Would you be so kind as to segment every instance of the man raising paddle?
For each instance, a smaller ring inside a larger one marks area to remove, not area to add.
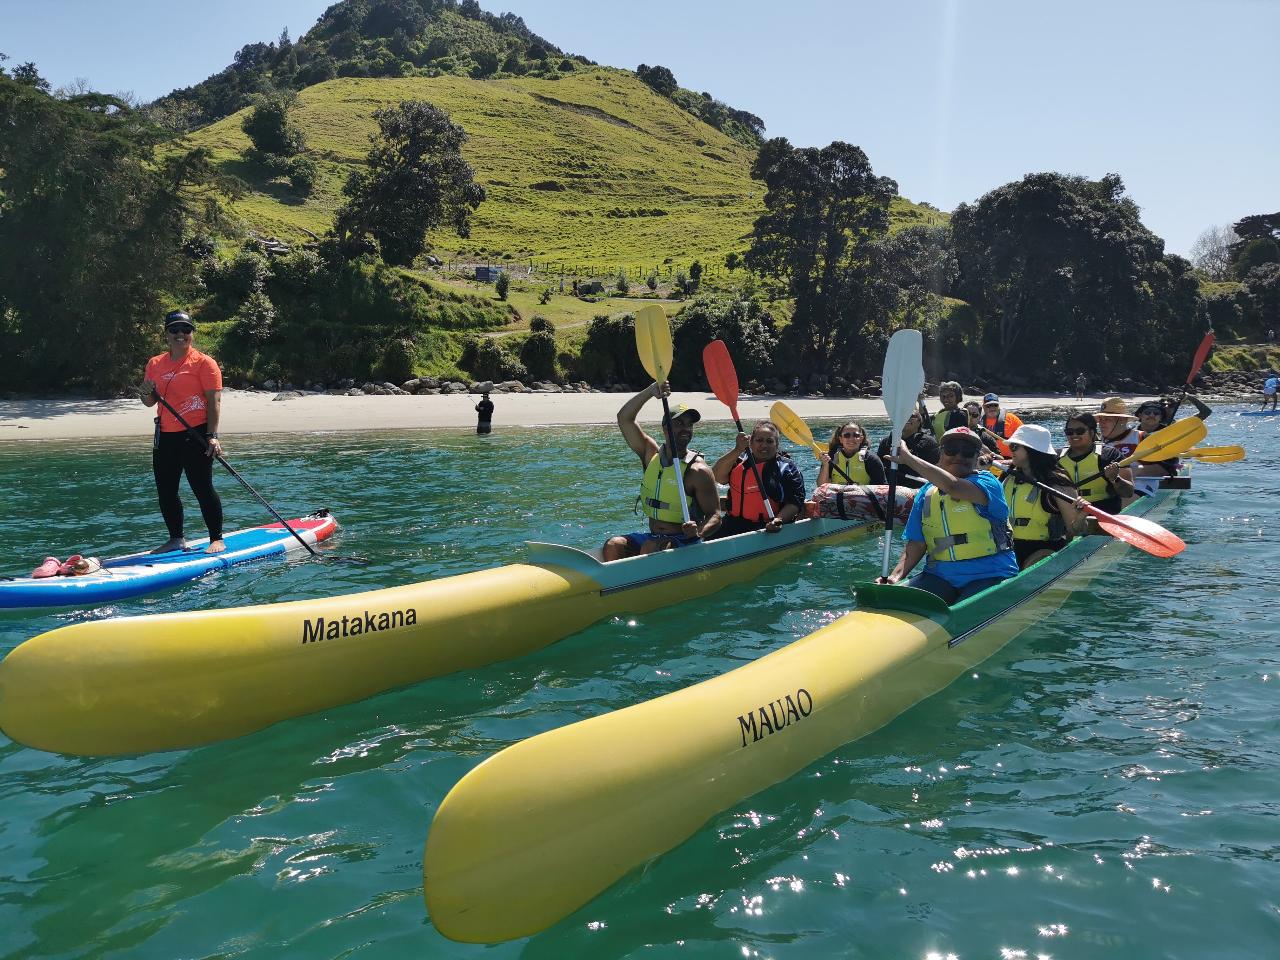
[[[683,478],[683,491],[677,483],[677,469],[665,441],[661,446],[638,426],[637,418],[648,399],[670,396],[668,383],[654,383],[627,401],[617,415],[619,429],[630,447],[639,457],[645,470],[640,489],[639,508],[649,519],[649,530],[609,538],[603,548],[603,558],[606,562],[688,545],[713,534],[720,524],[718,489],[710,468],[698,453],[687,449],[693,438],[693,427],[700,419],[699,411],[680,405],[671,410],[670,429],[680,461],[679,473]],[[679,500],[681,494],[686,498],[690,520],[685,523]]]
[[[193,436],[163,403],[156,419],[153,441],[153,470],[160,506],[171,539],[153,552],[159,553],[185,549],[183,506],[178,492],[180,476],[185,472],[189,484],[198,501],[210,537],[206,553],[220,553],[226,549],[222,536],[223,510],[212,481],[213,458],[223,453],[218,436],[222,379],[217,361],[193,348],[195,325],[185,311],[173,311],[166,316],[165,329],[168,352],[155,356],[148,362],[139,396],[146,407],[154,407],[161,397],[180,414],[200,437]]]

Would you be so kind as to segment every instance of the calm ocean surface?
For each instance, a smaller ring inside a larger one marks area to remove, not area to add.
[[[429,820],[451,785],[483,758],[530,735],[706,680],[810,632],[851,607],[849,584],[879,567],[872,541],[814,552],[756,581],[677,608],[600,623],[533,656],[405,688],[207,748],[110,760],[82,760],[33,751],[0,737],[0,957],[281,958],[561,957],[1247,958],[1280,957],[1280,500],[1280,418],[1244,418],[1225,408],[1213,415],[1206,445],[1244,444],[1245,462],[1202,466],[1167,522],[1190,546],[1171,562],[1130,551],[1099,581],[967,677],[880,730],[713,819],[685,844],[631,875],[564,922],[537,937],[489,948],[456,944],[435,933],[422,904],[421,855]],[[332,549],[372,557],[370,566],[271,561],[211,576],[188,587],[88,612],[0,616],[0,655],[34,635],[81,618],[209,608],[313,597],[413,582],[516,560],[525,538],[587,546],[639,526],[630,511],[639,467],[613,428],[504,429],[498,409],[498,432],[485,439],[459,432],[229,437],[228,459],[289,517],[328,505],[344,526]],[[2,574],[25,573],[48,554],[115,554],[163,540],[144,440],[0,445]],[[228,476],[218,479],[231,530],[270,519]],[[717,455],[731,444],[731,426],[708,424],[695,445]],[[198,511],[186,488],[189,534],[199,530]],[[811,485],[816,462],[797,451]]]

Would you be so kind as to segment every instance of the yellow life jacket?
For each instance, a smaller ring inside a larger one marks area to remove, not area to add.
[[[990,556],[1011,549],[1012,537],[1007,524],[997,524],[977,513],[977,504],[970,501],[956,499],[944,494],[936,487],[931,486],[922,507],[921,522],[929,563],[961,561]]]
[[[641,512],[651,519],[677,524],[683,523],[684,517],[680,505],[679,497],[682,493],[679,486],[680,481],[673,465],[662,465],[662,450],[648,462],[640,486],[639,503]],[[699,515],[694,497],[684,493],[689,509],[689,517],[696,520]],[[684,459],[685,468],[700,458],[700,454],[688,450]],[[680,471],[681,477],[686,471]]]
[[[1014,540],[1033,541],[1053,541],[1065,538],[1065,527],[1058,513],[1045,509],[1041,492],[1034,484],[1018,483],[1018,475],[1011,470],[1004,478],[1003,483],[1006,499],[1010,507],[1010,521]]]
[[[933,415],[932,420],[932,428],[936,439],[941,440],[941,439],[947,428],[947,424],[954,410],[943,407],[943,409]]]
[[[1080,483],[1081,479],[1099,473],[1101,469],[1100,459],[1096,450],[1079,461],[1074,460],[1067,454],[1063,454],[1060,459],[1060,464],[1071,478],[1081,496],[1090,503],[1097,503],[1114,495],[1109,491],[1106,479],[1102,477],[1096,477],[1083,486]]]
[[[858,451],[851,457],[846,456],[842,449],[838,448],[831,461],[830,482],[844,484],[854,483],[868,485],[871,481],[865,465],[864,451]]]

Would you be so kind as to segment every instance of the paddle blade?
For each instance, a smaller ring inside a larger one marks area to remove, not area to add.
[[[1215,334],[1210,330],[1203,339],[1193,359],[1193,363],[1189,374],[1186,381],[1188,387],[1199,372],[1205,361],[1215,341]]]
[[[922,360],[923,339],[920,331],[905,329],[896,332],[890,339],[885,358],[882,379],[882,393],[886,412],[893,425],[893,445],[896,450],[896,442],[906,421],[916,406],[925,381]]]
[[[1178,421],[1147,436],[1140,442],[1132,455],[1123,462],[1165,460],[1179,455],[1192,448],[1206,436],[1207,428],[1204,421],[1194,417]]]
[[[736,370],[726,344],[721,340],[714,340],[706,345],[703,351],[703,359],[704,369],[713,393],[731,412],[735,420],[740,419],[737,412],[737,403],[739,395],[739,385]]]
[[[1186,549],[1186,544],[1181,538],[1147,518],[1112,515],[1090,505],[1085,507],[1085,512],[1096,519],[1100,527],[1110,535],[1153,556],[1167,558],[1177,555]]]
[[[811,430],[801,418],[782,401],[776,401],[770,409],[770,418],[787,438],[797,445],[816,448],[819,457],[825,450],[815,443]]]
[[[1198,447],[1190,450],[1182,455],[1186,458],[1194,459],[1204,462],[1215,462],[1219,463],[1240,461],[1246,457],[1246,450],[1241,446],[1235,445],[1215,447]]]
[[[651,304],[643,307],[636,313],[635,328],[638,354],[644,369],[656,382],[661,383],[667,380],[672,366],[673,350],[669,320],[660,306]]]

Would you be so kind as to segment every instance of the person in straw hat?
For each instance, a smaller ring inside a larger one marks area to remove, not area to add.
[[[1113,447],[1124,457],[1130,456],[1139,444],[1142,436],[1133,424],[1137,417],[1130,413],[1126,402],[1121,397],[1108,397],[1103,402],[1099,411],[1094,415],[1098,423],[1103,443]]]
[[[1084,535],[1089,532],[1087,518],[1075,504],[1061,501],[1034,485],[1033,481],[1044,484],[1076,500],[1080,495],[1060,463],[1048,429],[1035,425],[1022,425],[1006,441],[1011,450],[1012,467],[1004,474],[1003,487],[1009,507],[1014,549],[1020,568],[1024,569],[1064,547],[1070,535]]]

